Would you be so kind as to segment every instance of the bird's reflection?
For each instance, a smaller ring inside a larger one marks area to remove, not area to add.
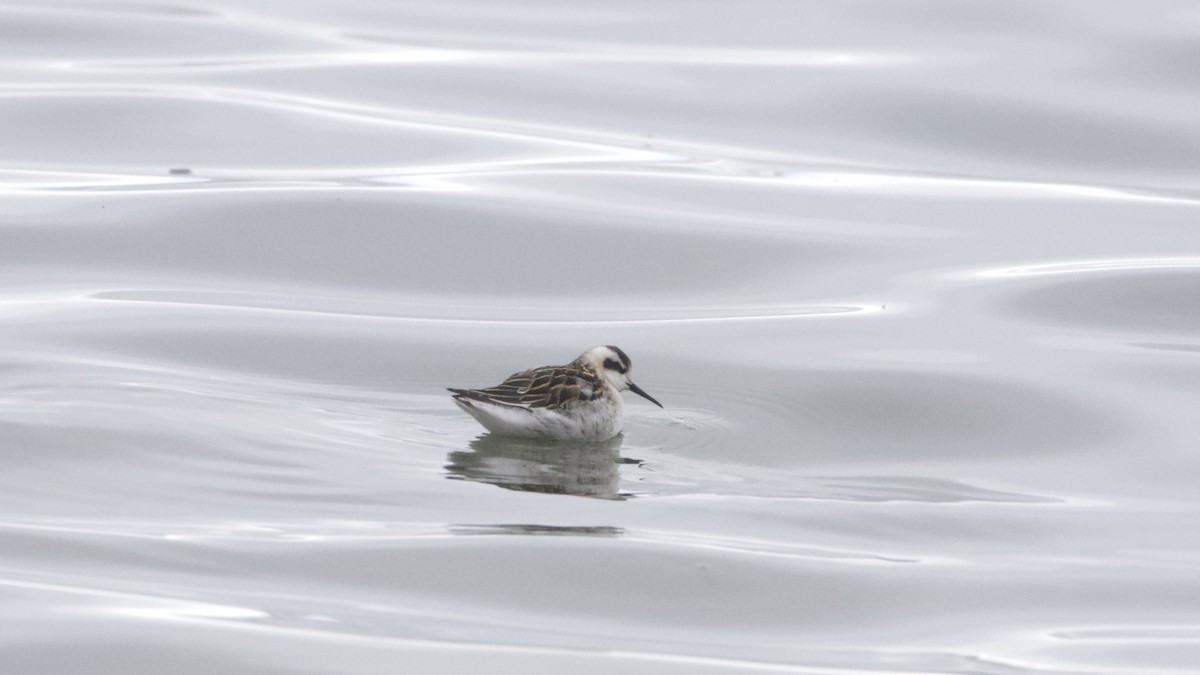
[[[454,451],[448,454],[448,477],[492,484],[506,489],[609,499],[624,499],[619,490],[619,464],[637,461],[620,458],[621,437],[597,442],[556,442],[508,438],[485,434],[470,443],[470,451]]]

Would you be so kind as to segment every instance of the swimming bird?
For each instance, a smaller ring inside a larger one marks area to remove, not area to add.
[[[660,403],[630,380],[631,360],[619,347],[606,345],[591,348],[567,365],[538,367],[513,374],[496,386],[479,389],[448,389],[459,406],[495,435],[502,436],[603,440],[619,435],[624,427],[622,391],[629,390],[662,407]]]

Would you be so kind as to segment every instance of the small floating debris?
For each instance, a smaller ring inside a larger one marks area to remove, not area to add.
[[[169,169],[169,174],[174,175],[189,175],[193,172],[190,168],[182,167],[175,167]]]

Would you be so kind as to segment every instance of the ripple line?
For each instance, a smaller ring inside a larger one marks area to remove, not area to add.
[[[872,303],[836,305],[818,305],[772,308],[730,308],[728,314],[666,317],[576,319],[569,318],[555,319],[528,318],[524,319],[450,316],[417,316],[378,312],[359,312],[340,310],[271,306],[262,300],[237,302],[230,298],[207,301],[203,298],[155,297],[153,293],[126,291],[103,291],[80,296],[58,297],[59,302],[77,302],[81,300],[93,300],[137,304],[172,305],[184,307],[209,307],[241,311],[279,313],[370,319],[420,323],[508,325],[643,325],[720,323],[825,318],[897,311],[895,304],[884,310],[885,305]],[[420,306],[427,308],[436,306],[441,310],[470,312],[485,307],[431,302]],[[665,308],[640,308],[640,312],[649,313],[678,311]],[[717,312],[720,308],[707,308],[698,311]],[[178,297],[186,292],[172,292]],[[549,307],[542,311],[555,311]]]
[[[1160,258],[1129,258],[1099,259],[1057,262],[989,269],[973,273],[972,275],[985,278],[1031,277],[1086,273],[1155,269],[1200,268],[1200,257],[1162,257]]]

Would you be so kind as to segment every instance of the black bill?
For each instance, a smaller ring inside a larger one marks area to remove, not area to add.
[[[661,408],[665,407],[634,383],[630,382],[628,384],[629,390],[645,398]]]

